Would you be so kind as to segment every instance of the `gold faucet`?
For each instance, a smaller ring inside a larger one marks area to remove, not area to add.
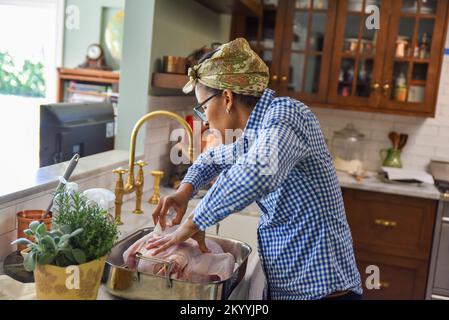
[[[118,174],[118,179],[116,183],[115,192],[115,209],[116,207],[115,214],[115,220],[117,224],[122,225],[123,223],[121,220],[121,210],[117,211],[117,207],[121,207],[122,202],[123,204],[124,187],[123,178],[123,174],[127,173],[128,170],[122,168],[118,168],[112,171],[117,174]]]
[[[132,132],[130,143],[130,149],[128,169],[128,174],[125,185],[123,187],[123,179],[120,185],[120,181],[125,172],[120,168],[113,171],[119,174],[119,180],[116,185],[115,192],[116,199],[115,202],[115,217],[116,221],[120,222],[122,205],[123,203],[123,196],[126,194],[130,194],[136,190],[136,206],[135,213],[141,213],[141,206],[142,196],[141,192],[143,189],[143,166],[139,165],[139,177],[136,182],[134,174],[135,158],[136,141],[138,133],[143,124],[153,118],[161,116],[168,117],[175,120],[182,125],[187,132],[189,143],[188,153],[189,161],[193,161],[194,148],[193,141],[193,133],[192,129],[186,121],[180,116],[172,112],[161,110],[158,111],[150,112],[137,121]],[[140,177],[140,172],[142,172],[142,176]]]
[[[143,193],[144,180],[144,176],[143,167],[147,165],[148,165],[148,163],[140,160],[135,163],[139,168],[136,181],[135,180],[136,189],[135,187],[136,195],[136,207],[133,213],[138,214],[143,214],[143,212],[141,209],[141,201]]]
[[[161,178],[163,177],[164,173],[163,171],[159,171],[155,170],[156,171],[152,171],[151,174],[154,178],[154,182],[153,193],[149,200],[148,199],[148,203],[155,205],[156,205],[159,203],[160,197],[160,186]]]

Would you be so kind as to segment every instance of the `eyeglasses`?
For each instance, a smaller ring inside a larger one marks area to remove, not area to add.
[[[200,120],[204,122],[208,122],[207,115],[206,117],[204,105],[215,97],[222,94],[221,92],[219,93],[217,93],[211,96],[201,103],[197,104],[193,109],[194,113]]]

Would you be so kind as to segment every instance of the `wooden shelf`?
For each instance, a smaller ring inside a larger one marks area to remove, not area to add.
[[[73,69],[63,68],[58,68],[58,71],[60,79],[65,79],[83,81],[103,83],[119,83],[120,74],[116,72],[99,70],[87,69],[77,68]]]
[[[171,89],[176,89],[181,90],[188,81],[189,81],[189,77],[186,75],[180,74],[158,73],[153,73],[152,80],[152,86],[156,88]]]
[[[116,72],[100,70],[90,69],[76,68],[72,69],[68,68],[58,68],[58,96],[57,98],[58,102],[62,102],[64,99],[64,81],[80,81],[90,83],[101,84],[118,85],[120,80],[120,73]]]
[[[395,57],[395,61],[398,62],[413,62],[419,64],[430,64],[431,62],[431,60],[430,59],[426,59],[410,57]]]
[[[204,6],[216,12],[221,13],[231,14],[238,10],[242,10],[252,15],[261,16],[263,12],[263,8],[262,4],[255,0],[218,0],[220,1],[214,0],[195,0],[200,3]]]

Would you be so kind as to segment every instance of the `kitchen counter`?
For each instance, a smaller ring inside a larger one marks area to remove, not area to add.
[[[43,191],[55,189],[59,182],[58,178],[63,175],[68,165],[68,161],[61,163],[36,169],[25,170],[27,168],[12,168],[15,170],[5,170],[2,177],[4,183],[0,184],[0,205],[4,203],[24,198],[31,195],[36,194]],[[85,178],[93,176],[101,172],[109,171],[119,166],[126,165],[129,157],[129,152],[121,150],[112,150],[109,151],[81,158],[71,177],[71,181]],[[136,159],[141,159],[144,155],[140,153],[136,155]]]
[[[441,199],[441,194],[437,188],[433,185],[423,183],[420,185],[409,185],[401,183],[387,183],[380,180],[375,172],[369,172],[369,177],[365,178],[363,181],[359,182],[353,177],[346,173],[342,172],[337,172],[338,179],[342,188],[356,189],[361,190],[384,193],[428,199],[437,200]]]

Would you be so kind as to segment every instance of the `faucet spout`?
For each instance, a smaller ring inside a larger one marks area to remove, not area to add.
[[[189,161],[193,163],[194,148],[193,133],[192,129],[188,123],[180,116],[172,112],[163,110],[158,111],[150,112],[137,121],[131,134],[130,147],[128,170],[128,174],[126,180],[126,182],[123,188],[116,188],[116,199],[122,199],[124,194],[129,194],[136,191],[136,184],[134,172],[135,160],[135,156],[136,144],[137,136],[143,124],[152,119],[156,117],[167,117],[172,119],[178,122],[186,131],[188,136],[189,144],[188,153]],[[116,215],[121,213],[121,209],[122,201],[118,201],[116,204]],[[139,204],[135,205],[140,208]]]

